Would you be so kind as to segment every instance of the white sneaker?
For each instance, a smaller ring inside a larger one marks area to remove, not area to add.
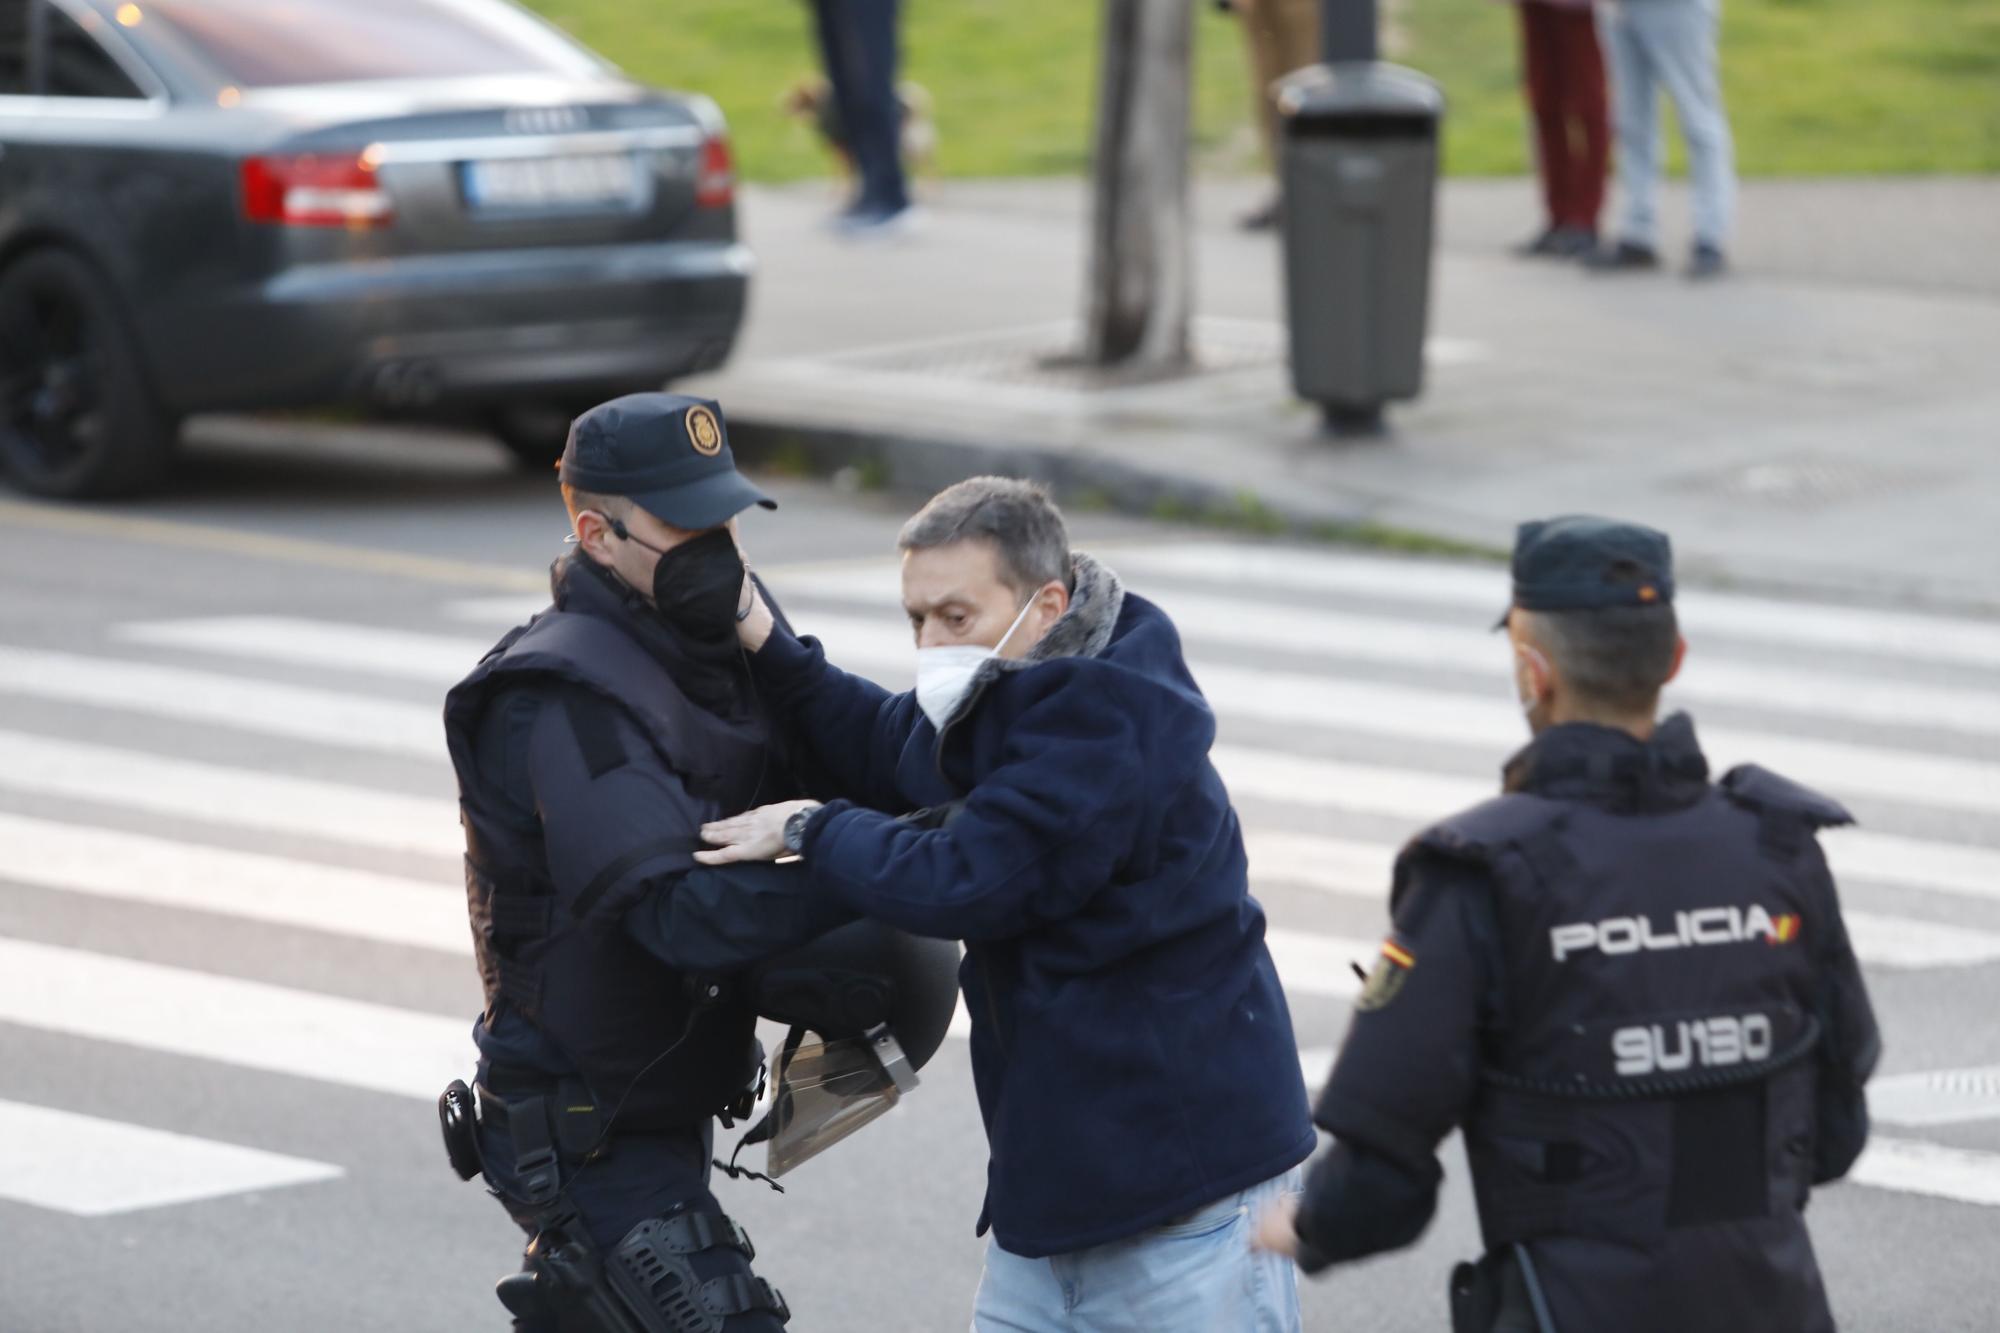
[[[859,242],[901,239],[915,234],[923,228],[925,221],[922,211],[915,204],[909,204],[893,212],[863,212],[843,214],[832,223],[834,232],[842,238]]]

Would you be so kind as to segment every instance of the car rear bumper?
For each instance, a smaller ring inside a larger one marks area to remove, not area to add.
[[[140,327],[163,399],[180,412],[356,403],[386,409],[417,409],[598,390],[657,386],[671,377],[713,367],[725,360],[742,320],[754,259],[742,244],[717,241],[491,251],[298,266],[198,310],[160,311]]]

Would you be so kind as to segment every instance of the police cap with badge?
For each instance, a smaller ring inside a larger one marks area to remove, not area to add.
[[[1665,533],[1639,524],[1586,515],[1572,515],[1520,523],[1512,557],[1513,609],[1554,612],[1668,604],[1674,596],[1671,544]],[[1504,612],[1493,628],[1504,628],[1508,617]]]
[[[586,411],[574,420],[558,467],[562,484],[595,494],[623,496],[669,525],[691,532],[718,527],[753,504],[774,510],[777,504],[737,471],[720,406],[712,400],[660,391],[622,396]]]

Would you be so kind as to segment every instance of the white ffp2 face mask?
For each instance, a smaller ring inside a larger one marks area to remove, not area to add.
[[[980,666],[999,654],[1035,602],[1032,597],[1021,609],[1006,632],[993,648],[970,645],[948,645],[917,649],[915,694],[920,707],[937,731],[942,732],[966,695]]]

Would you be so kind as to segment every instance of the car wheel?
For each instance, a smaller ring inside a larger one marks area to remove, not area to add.
[[[489,410],[485,417],[488,429],[523,468],[547,471],[563,454],[571,421],[587,407],[561,401],[506,405]]]
[[[63,251],[45,250],[30,253],[0,272],[0,469],[17,488],[36,494],[67,498],[137,493],[158,485],[171,463],[176,424],[154,395],[118,304],[101,278],[84,261]]]

